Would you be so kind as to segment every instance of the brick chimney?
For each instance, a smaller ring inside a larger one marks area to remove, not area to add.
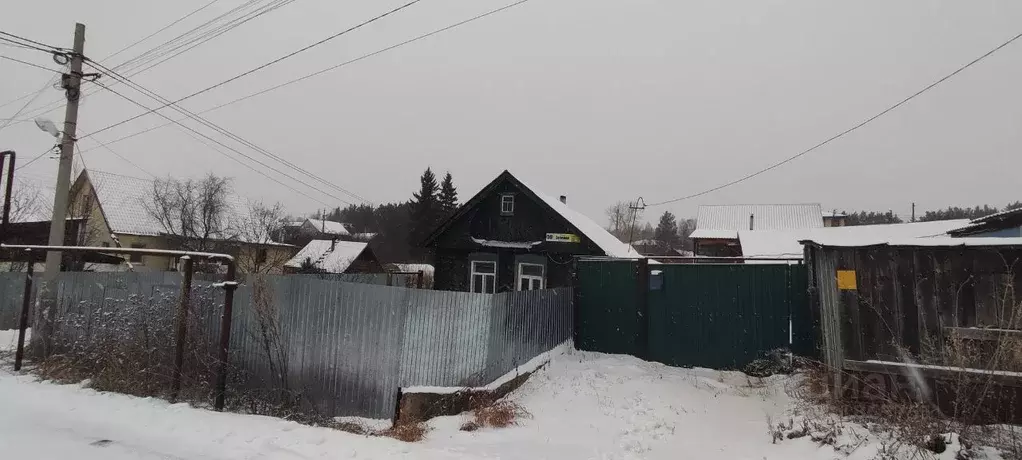
[[[566,204],[567,197],[565,196],[567,195],[560,195],[559,200],[561,203]]]

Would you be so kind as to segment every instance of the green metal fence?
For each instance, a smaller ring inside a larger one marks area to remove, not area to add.
[[[739,368],[771,350],[782,348],[791,349],[798,354],[813,354],[815,348],[808,311],[807,275],[805,266],[798,264],[678,264],[648,265],[638,261],[584,260],[578,263],[579,288],[577,343],[580,349],[613,353],[625,353],[675,366],[691,366],[724,369]]]

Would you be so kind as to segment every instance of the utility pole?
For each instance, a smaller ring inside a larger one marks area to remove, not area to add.
[[[61,81],[67,100],[59,164],[48,243],[49,246],[62,246],[64,242],[66,220],[75,141],[84,55],[85,28],[84,24],[76,23],[74,37],[73,52],[69,59],[70,68],[69,73],[63,75]],[[38,337],[44,357],[50,353],[52,341],[52,315],[57,306],[56,287],[56,280],[61,268],[62,251],[50,251],[46,253],[45,270],[39,291],[37,311],[41,312],[39,319],[33,326],[37,333],[33,338],[34,343]]]
[[[911,222],[916,222],[916,203],[912,201],[911,210]]]
[[[70,72],[62,77],[62,83],[67,99],[63,134],[61,145],[60,156],[48,245],[53,246],[60,246],[64,244],[66,218],[68,209],[69,193],[73,161],[74,145],[76,141],[76,132],[84,55],[85,25],[76,22],[74,37],[73,53],[70,59]],[[49,251],[46,257],[44,280],[48,282],[54,281],[60,269],[62,254],[58,251]]]

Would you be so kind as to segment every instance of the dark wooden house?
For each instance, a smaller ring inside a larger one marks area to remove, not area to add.
[[[948,232],[952,237],[1022,237],[1022,209],[1014,209],[972,220],[968,225]]]
[[[462,206],[422,242],[434,257],[435,289],[486,293],[566,287],[571,285],[573,258],[579,256],[640,257],[637,253],[587,217],[568,208],[565,197],[553,198],[531,188],[506,170]]]

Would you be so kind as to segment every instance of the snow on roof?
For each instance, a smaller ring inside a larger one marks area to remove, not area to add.
[[[169,233],[164,225],[148,211],[146,203],[150,203],[154,188],[154,181],[88,169],[87,174],[92,184],[94,192],[112,233],[149,236],[156,236]],[[226,220],[234,224],[240,224],[247,221],[249,216],[248,205],[239,195],[231,194],[227,198]],[[269,244],[277,244],[267,235],[260,241],[245,241],[250,243]],[[223,235],[223,237],[235,239],[238,235]]]
[[[965,220],[949,220],[945,221],[834,227],[807,229],[744,231],[739,231],[739,239],[744,257],[764,257],[799,258],[803,256],[801,241],[809,241],[828,246],[861,246],[888,243],[892,241],[915,241],[939,239],[950,229],[960,226]]]
[[[547,195],[523,182],[515,176],[523,186],[530,190],[583,234],[587,238],[605,252],[606,256],[619,258],[638,257],[643,257],[630,246],[620,241],[603,227],[584,215],[570,208],[558,199]]]
[[[981,228],[988,224],[1008,218],[1022,213],[1022,208],[1017,208],[1019,209],[1007,210],[972,220],[967,224],[955,229],[949,230],[949,233],[959,233],[978,228]]]
[[[472,241],[482,246],[488,247],[501,248],[524,249],[529,249],[535,246],[543,243],[543,241],[525,242],[501,241],[480,239],[472,237]]]
[[[969,221],[964,219],[953,220],[909,223],[835,227],[817,229],[794,235],[799,241],[812,241],[818,244],[832,246],[862,246],[888,243],[892,241],[913,241],[945,237],[947,231],[961,226]]]
[[[752,230],[774,230],[823,227],[823,213],[819,204],[746,204],[744,205],[703,205],[699,207],[697,218],[696,229],[690,237],[695,238],[738,238],[737,231],[750,230],[750,216],[752,216]]]
[[[318,231],[325,234],[341,236],[347,236],[351,234],[344,223],[325,220],[313,219],[310,218],[305,221],[309,223]]]
[[[697,229],[690,234],[690,238],[703,239],[734,239],[738,238],[738,230],[712,229]]]
[[[329,273],[344,273],[354,260],[367,248],[368,244],[364,242],[321,240],[313,240],[304,247],[291,259],[284,266],[292,268],[301,268],[305,260],[310,260],[316,269]]]
[[[413,263],[394,263],[389,265],[397,271],[406,272],[415,272],[422,271],[429,274],[434,273],[435,269],[433,265],[429,264]]]

